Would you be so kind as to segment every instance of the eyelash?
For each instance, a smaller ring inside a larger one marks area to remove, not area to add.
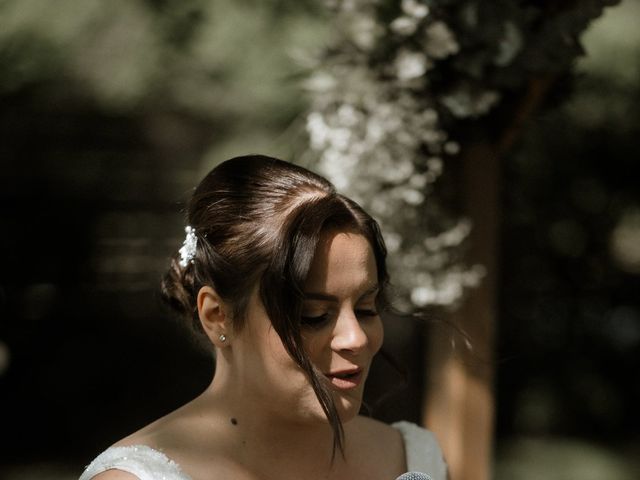
[[[330,314],[326,313],[319,316],[309,317],[311,316],[301,316],[301,326],[305,327],[318,329],[322,327],[328,322]]]
[[[308,316],[301,316],[301,325],[304,327],[319,329],[326,325],[330,319],[330,313],[326,313],[321,315],[312,317]],[[357,317],[374,317],[378,315],[378,312],[374,310],[356,310],[355,313]]]

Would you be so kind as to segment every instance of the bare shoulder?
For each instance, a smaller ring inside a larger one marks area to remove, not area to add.
[[[167,461],[192,478],[206,478],[215,473],[221,464],[220,460],[224,458],[223,453],[228,453],[224,449],[228,443],[228,435],[223,435],[222,430],[226,425],[221,419],[211,415],[196,402],[191,402],[187,404],[114,443],[111,448],[125,447],[140,447],[138,451],[148,453],[157,461]],[[92,480],[133,480],[138,478],[114,470],[111,474],[120,476],[96,477]]]
[[[93,477],[92,476],[92,480],[139,480],[139,478],[133,474],[116,469],[109,469]]]
[[[116,447],[121,447],[139,445],[145,445],[155,449],[166,449],[172,445],[172,439],[178,439],[184,441],[183,437],[188,436],[188,432],[194,428],[194,417],[199,416],[194,411],[193,401],[192,401],[156,420],[116,442],[111,446]]]

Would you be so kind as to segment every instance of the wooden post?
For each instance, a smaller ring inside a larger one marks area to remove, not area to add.
[[[468,149],[463,159],[462,178],[465,206],[474,226],[471,236],[468,259],[471,265],[478,263],[485,266],[487,273],[481,285],[470,292],[461,308],[451,314],[450,320],[468,334],[473,350],[464,347],[464,339],[445,325],[433,327],[429,336],[426,361],[427,389],[423,412],[426,427],[434,431],[443,448],[452,480],[489,480],[491,471],[494,408],[492,351],[493,353],[496,300],[497,252],[499,213],[499,161],[494,149],[487,146],[477,146]]]
[[[460,183],[464,208],[473,223],[467,259],[470,265],[481,264],[488,271],[480,286],[470,291],[462,306],[450,315],[450,321],[467,333],[472,345],[472,350],[465,349],[462,338],[457,339],[456,346],[452,348],[453,331],[445,326],[431,329],[427,342],[427,355],[425,359],[426,393],[423,404],[423,418],[426,427],[434,431],[442,445],[449,467],[451,480],[488,480],[491,476],[491,466],[494,424],[494,397],[493,390],[494,376],[493,351],[496,326],[499,231],[500,217],[500,161],[521,135],[528,120],[537,109],[557,79],[552,75],[542,75],[532,79],[509,115],[495,144],[478,144],[465,148],[462,158],[462,177]]]

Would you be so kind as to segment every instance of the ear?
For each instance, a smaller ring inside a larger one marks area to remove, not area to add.
[[[228,340],[231,330],[230,320],[226,314],[225,304],[215,290],[209,286],[204,286],[199,291],[197,297],[197,305],[199,318],[205,332],[213,344],[217,347],[222,348],[230,345]]]

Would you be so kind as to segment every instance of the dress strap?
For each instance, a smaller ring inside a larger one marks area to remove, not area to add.
[[[401,421],[392,424],[393,427],[400,431],[403,437],[408,471],[422,472],[431,476],[433,480],[447,480],[447,467],[440,447],[433,433],[413,423],[405,421]]]
[[[130,446],[110,447],[93,460],[86,468],[78,480],[89,480],[100,473],[110,469],[118,469],[133,474],[141,480],[192,480],[180,468],[178,464],[159,451],[145,445],[134,445]]]

